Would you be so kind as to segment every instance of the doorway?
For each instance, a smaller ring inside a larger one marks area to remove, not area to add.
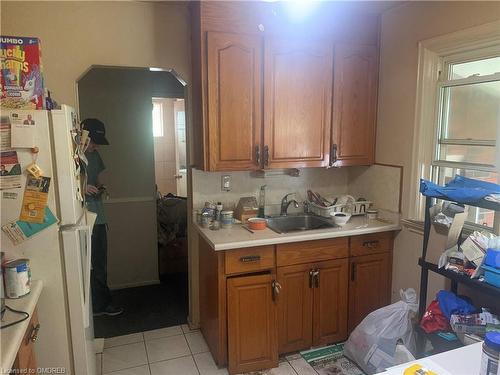
[[[97,118],[106,125],[106,135],[110,145],[100,147],[98,151],[106,167],[101,179],[109,194],[109,198],[103,201],[108,225],[108,249],[107,274],[114,305],[124,309],[123,315],[94,317],[95,337],[113,337],[185,324],[188,312],[187,211],[186,166],[185,84],[171,72],[138,68],[93,66],[78,81],[78,95],[80,119]]]

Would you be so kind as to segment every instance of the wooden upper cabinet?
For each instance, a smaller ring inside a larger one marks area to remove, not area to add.
[[[314,298],[313,339],[313,346],[319,346],[324,345],[345,340],[347,336],[348,290],[348,258],[322,262],[316,268],[319,273],[316,277],[316,285],[314,291]]]
[[[273,277],[270,273],[262,275],[234,277],[227,279],[227,318],[228,340],[228,369],[230,374],[243,373],[261,370],[278,366],[278,355],[276,313],[276,304],[273,300]]]
[[[262,45],[260,36],[243,35],[229,33],[207,32],[207,61],[208,117],[209,170],[253,170],[259,167],[255,148],[260,147],[262,123],[261,96],[262,77],[261,68],[262,64],[261,57]]]
[[[349,332],[353,330],[369,313],[390,303],[391,279],[391,255],[388,251],[387,253],[354,257],[350,259],[349,307],[349,316],[348,320],[349,328]]]
[[[331,122],[331,108],[333,57],[331,44],[322,41],[300,40],[270,37],[265,40],[264,55],[264,168],[319,167],[328,165]]]
[[[378,55],[376,46],[362,45],[338,45],[335,47],[334,68],[333,122],[332,133],[332,147],[331,164],[335,166],[364,165],[374,164],[376,122],[378,62]]]

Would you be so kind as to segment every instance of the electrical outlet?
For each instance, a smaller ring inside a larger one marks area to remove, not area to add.
[[[231,176],[229,175],[223,175],[221,178],[221,190],[224,191],[230,191],[231,189]]]

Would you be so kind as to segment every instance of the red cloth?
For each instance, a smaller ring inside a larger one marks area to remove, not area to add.
[[[431,333],[441,331],[448,331],[452,329],[447,318],[440,309],[438,301],[435,300],[430,303],[420,323],[420,327],[427,333]]]

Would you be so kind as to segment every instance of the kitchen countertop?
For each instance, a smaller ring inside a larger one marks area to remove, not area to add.
[[[32,281],[31,292],[27,295],[18,299],[5,299],[6,306],[11,308],[29,313],[30,317],[22,322],[7,328],[1,330],[0,345],[1,349],[0,358],[0,374],[8,374],[15,360],[17,354],[30,321],[31,317],[36,306],[43,287],[43,281]],[[13,313],[8,310],[4,313],[4,318],[0,324],[5,325],[22,318],[22,315]]]
[[[345,226],[341,227],[313,230],[279,234],[268,228],[251,233],[241,227],[241,224],[235,224],[229,229],[222,228],[219,230],[214,231],[207,228],[203,228],[199,225],[195,224],[200,234],[209,244],[216,251],[258,246],[324,239],[381,232],[399,230],[401,229],[399,222],[393,221],[375,219],[369,220],[365,216],[352,217]]]

